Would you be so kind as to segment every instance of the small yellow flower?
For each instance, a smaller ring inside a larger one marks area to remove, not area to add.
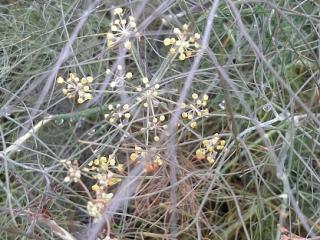
[[[77,101],[80,105],[81,104],[85,101],[83,98],[78,98]]]
[[[158,165],[158,166],[162,166],[163,165],[163,161],[159,155],[158,154],[154,160],[154,163]]]
[[[137,35],[138,31],[137,33],[135,18],[132,16],[127,17],[129,18],[124,18],[124,9],[120,8],[116,8],[113,12],[114,14],[114,18],[115,18],[112,22],[111,28],[111,32],[106,33],[107,41],[107,45],[109,48],[114,46],[118,43],[123,43],[125,48],[129,50],[133,47],[130,41],[130,37]]]
[[[128,104],[124,104],[123,107],[124,110],[128,110],[129,109],[129,105]]]
[[[109,111],[113,110],[113,105],[111,104],[108,105],[108,110],[111,110]]]
[[[216,148],[217,150],[221,150],[225,147],[222,145],[217,145]]]
[[[128,80],[132,79],[133,75],[132,72],[128,72],[126,73],[126,77]]]
[[[187,118],[190,120],[194,119],[194,115],[191,113],[187,113]]]
[[[191,128],[196,128],[197,126],[197,122],[193,122],[190,124]]]
[[[92,76],[88,76],[87,78],[87,82],[90,83],[94,82],[93,81],[93,77]]]
[[[96,192],[100,190],[100,187],[96,184],[94,184],[91,188],[92,190]]]
[[[177,28],[173,28],[173,33],[177,36],[174,38],[165,38],[163,42],[164,46],[172,46],[169,50],[169,54],[173,55],[177,50],[179,53],[179,60],[183,61],[184,60],[193,56],[197,51],[200,47],[199,41],[200,37],[200,33],[190,34],[190,32],[187,24],[184,24],[181,29]]]
[[[107,184],[108,186],[112,186],[120,182],[122,180],[118,178],[111,178],[107,180]]]
[[[88,100],[90,100],[93,98],[91,89],[90,84],[93,80],[93,78],[89,76],[80,80],[74,73],[69,73],[69,78],[65,81],[62,77],[58,77],[57,82],[57,83],[61,84],[65,84],[66,88],[63,88],[62,91],[65,96],[70,99],[76,99],[78,104],[81,104]]]
[[[143,77],[142,80],[143,83],[146,84],[149,82],[148,78],[147,77]]]
[[[179,34],[181,34],[181,32],[179,28],[174,28],[173,32],[178,35]]]
[[[142,151],[142,148],[138,146],[135,146],[135,151],[139,151],[138,152]]]
[[[192,98],[196,100],[197,98],[198,100],[198,94],[194,93],[192,94]]]
[[[179,60],[180,60],[182,61],[186,59],[186,55],[183,53],[182,52],[179,56]]]
[[[165,116],[163,115],[162,114],[159,118],[159,119],[161,122],[165,121]]]
[[[124,165],[122,164],[119,164],[117,165],[117,169],[121,174],[124,170]]]
[[[209,157],[208,155],[207,160],[210,164],[212,164],[216,161],[210,156]]]
[[[125,40],[124,46],[126,49],[131,50],[132,46],[131,42],[128,40],[126,42]]]
[[[61,84],[64,83],[64,79],[62,77],[58,77],[57,79],[57,83]]]
[[[169,50],[169,54],[173,55],[176,51],[174,48],[170,48]]]
[[[169,38],[165,38],[164,41],[164,45],[167,46],[171,44],[171,39]]]
[[[92,94],[88,93],[85,93],[84,97],[86,101],[87,100],[91,100],[93,98]]]
[[[130,156],[130,160],[132,161],[136,161],[138,157],[139,156],[135,153],[132,153]]]
[[[196,158],[199,160],[201,160],[205,158],[206,153],[204,149],[203,149],[200,148],[196,150]]]
[[[206,139],[202,141],[202,143],[204,147],[199,149],[196,151],[196,155],[197,159],[201,160],[205,158],[206,158],[209,163],[212,164],[215,162],[216,154],[217,156],[218,152],[214,150],[222,151],[225,145],[225,140],[220,140],[220,138],[218,134],[216,132],[211,139]]]
[[[102,193],[102,199],[108,201],[112,199],[113,195],[113,193]]]
[[[70,182],[70,180],[71,180],[69,176],[67,176],[64,178],[64,182]]]
[[[109,162],[110,166],[115,166],[116,162],[114,158],[110,158],[112,159],[109,159]]]
[[[113,12],[115,15],[122,15],[123,13],[123,9],[121,8],[115,8]]]
[[[182,114],[182,118],[188,118],[188,113],[187,112],[183,112]]]
[[[101,157],[100,157],[99,161],[100,159],[100,163],[107,163],[107,158],[103,156]]]
[[[78,182],[80,180],[81,176],[81,171],[78,164],[78,161],[72,161],[74,162],[64,160],[60,160],[61,164],[66,168],[67,168],[67,175],[64,179],[65,182]]]

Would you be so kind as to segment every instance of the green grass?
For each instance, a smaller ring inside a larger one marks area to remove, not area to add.
[[[90,198],[81,184],[87,187],[91,195],[95,196],[90,187],[97,181],[83,171],[93,159],[115,153],[116,162],[124,165],[126,171],[115,176],[123,181],[107,188],[114,196],[115,202],[121,203],[108,221],[100,230],[101,240],[110,232],[110,237],[120,239],[280,239],[279,225],[297,235],[309,238],[320,235],[320,182],[319,97],[320,44],[319,39],[320,5],[315,1],[298,1],[293,0],[257,2],[221,0],[216,12],[208,44],[196,70],[190,70],[197,55],[182,62],[168,54],[169,47],[163,45],[164,38],[174,36],[173,29],[187,23],[192,33],[199,32],[203,40],[210,15],[211,1],[148,1],[142,9],[143,1],[123,1],[118,4],[130,14],[140,14],[136,25],[145,24],[138,38],[132,37],[133,48],[120,58],[122,48],[108,49],[106,35],[112,24],[115,1],[103,1],[91,12],[78,33],[66,58],[55,73],[55,67],[91,1],[0,1],[0,151],[0,239],[73,239],[94,239],[93,218],[88,215],[87,205]],[[192,93],[208,94],[209,115],[199,119],[197,128],[191,128],[188,120],[178,118],[179,127],[171,128],[178,102],[188,78],[193,73],[192,83],[183,102],[190,103]],[[69,73],[77,73],[78,77],[93,76],[94,99],[80,105],[62,95],[62,86],[54,81],[59,75],[67,79]],[[129,196],[121,194],[129,175],[146,162],[132,163],[129,159],[135,145],[148,149],[146,160],[159,153],[165,164],[147,173],[142,173],[128,188]],[[216,132],[226,143],[225,149],[217,155],[214,165],[196,158],[196,150]],[[137,92],[135,87],[142,84],[141,77],[148,77],[151,87],[160,83],[159,94],[161,98],[158,107],[145,108],[135,100],[145,92]],[[108,104],[129,103],[131,116],[123,128],[108,123],[103,115],[109,113]],[[107,67],[113,70],[113,65],[122,64],[124,72],[132,72],[134,77],[120,90],[105,84]],[[164,113],[169,129],[174,129],[168,136],[161,128],[159,143],[153,141],[154,131],[145,131],[147,120],[152,121],[153,111],[157,117]],[[64,159],[77,160],[83,172],[80,184],[63,182],[68,170],[59,162]],[[71,236],[60,237],[56,226],[64,229]],[[258,50],[256,51],[241,27],[241,22]],[[241,18],[239,22],[230,2],[234,3]],[[161,13],[157,9],[161,4],[167,8]],[[39,96],[48,88],[44,100]],[[28,131],[36,128],[34,134],[28,135]]]

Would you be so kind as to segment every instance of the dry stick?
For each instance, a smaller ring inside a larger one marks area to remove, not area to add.
[[[1,154],[2,154],[7,157],[9,157],[15,152],[19,150],[20,148],[28,139],[39,131],[39,129],[52,120],[50,119],[46,119],[42,120],[38,123],[30,130],[22,136],[15,141],[12,145],[5,149],[4,150]]]
[[[212,3],[212,6],[208,16],[205,29],[201,43],[201,48],[194,61],[192,65],[187,78],[180,94],[177,104],[177,108],[176,108],[168,125],[169,127],[168,131],[170,136],[174,136],[174,132],[176,128],[181,110],[180,106],[184,101],[191,86],[193,78],[198,67],[201,59],[208,44],[215,14],[219,4],[219,0],[217,0]],[[173,185],[177,182],[177,166],[179,165],[177,159],[175,146],[174,141],[174,137],[171,137],[168,142],[168,154],[170,161],[170,184]],[[173,239],[176,239],[177,231],[177,224],[176,207],[177,199],[176,195],[177,187],[172,187],[170,195],[170,199],[172,205],[170,221],[171,234],[173,237]]]
[[[55,221],[49,218],[41,217],[40,217],[36,220],[43,223],[49,227],[50,227],[51,231],[62,239],[65,240],[76,240],[70,233],[63,228],[58,225]]]
[[[50,115],[40,121],[23,135],[23,136],[19,137],[16,141],[7,148],[6,148],[2,151],[0,151],[0,157],[4,156],[9,157],[14,153],[20,150],[21,146],[23,146],[26,141],[32,136],[36,137],[35,136],[35,135],[40,129],[51,121],[53,120],[60,119],[67,119],[80,117],[87,116],[101,112],[107,107],[105,106],[101,106],[103,107],[96,107],[77,112],[61,114],[54,115]]]

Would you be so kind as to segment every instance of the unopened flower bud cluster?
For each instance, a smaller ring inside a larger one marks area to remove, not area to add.
[[[211,139],[205,140],[202,142],[202,146],[196,150],[196,157],[198,160],[202,160],[205,159],[211,164],[213,164],[218,153],[218,151],[220,151],[224,149],[225,145],[225,140],[221,140],[218,133],[217,135],[217,133],[213,135]]]
[[[165,38],[163,42],[165,46],[171,46],[170,50],[169,48],[169,53],[173,55],[177,53],[178,55],[179,60],[183,61],[184,60],[191,57],[199,50],[200,46],[199,39],[200,39],[200,35],[199,33],[191,34],[189,30],[188,24],[184,24],[181,29],[177,28],[174,28],[173,32],[175,35],[175,37],[169,38]]]
[[[73,182],[77,183],[80,180],[81,176],[81,171],[78,164],[78,161],[73,161],[73,162],[69,160],[61,160],[60,162],[67,170],[67,175],[64,179],[64,182]]]
[[[123,45],[126,49],[130,50],[132,48],[132,44],[130,40],[131,37],[136,35],[137,33],[136,22],[134,17],[132,16],[125,17],[125,14],[123,9],[121,8],[117,8],[113,10],[114,19],[111,26],[111,31],[107,33],[107,45],[109,48],[121,42],[124,42]]]
[[[114,104],[109,104],[108,107],[109,113],[106,113],[104,116],[107,122],[113,125],[117,125],[120,129],[121,128],[127,124],[131,116],[130,111],[129,113],[130,108],[129,104],[125,104],[123,105],[119,104],[113,105]]]
[[[120,65],[118,65],[115,72],[113,72],[109,69],[106,70],[106,74],[112,76],[112,80],[110,83],[110,87],[112,88],[119,87],[117,88],[124,86],[125,82],[125,80],[131,80],[133,76],[132,72],[123,73],[123,67]]]
[[[97,219],[99,219],[108,202],[112,199],[113,195],[114,194],[110,192],[109,188],[120,182],[121,182],[121,178],[115,172],[123,173],[124,168],[122,164],[118,164],[113,154],[110,154],[108,157],[100,156],[94,160],[90,161],[84,169],[85,173],[92,175],[92,177],[95,182],[91,187],[91,190],[95,193],[95,198],[87,203],[87,208],[89,215]]]
[[[184,102],[181,106],[181,107],[183,111],[181,115],[183,119],[189,120],[190,122],[190,127],[192,128],[196,128],[197,126],[197,119],[204,117],[206,117],[209,113],[209,111],[207,107],[207,103],[209,99],[209,96],[205,94],[201,98],[197,93],[193,93],[192,95],[192,99],[190,104],[185,104]]]
[[[64,85],[64,87],[62,90],[63,94],[69,98],[70,99],[76,99],[77,103],[80,104],[84,103],[85,101],[90,100],[93,98],[91,86],[90,85],[93,81],[93,77],[90,76],[81,78],[77,77],[75,73],[70,73],[69,78],[65,79],[61,77],[57,77],[57,83],[60,84]]]

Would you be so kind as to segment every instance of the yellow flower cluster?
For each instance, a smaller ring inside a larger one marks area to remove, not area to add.
[[[131,80],[133,76],[132,72],[123,73],[122,70],[123,69],[121,65],[118,65],[115,72],[114,73],[109,69],[106,70],[106,74],[109,75],[111,75],[113,78],[111,82],[110,81],[110,85],[112,88],[117,87],[122,87],[124,84],[126,79],[127,80]]]
[[[154,157],[153,161],[146,164],[145,163],[144,170],[147,173],[151,173],[155,172],[155,170],[159,169],[157,168],[163,165],[163,161],[160,155],[158,154]]]
[[[154,136],[153,138],[155,142],[158,142],[160,139],[159,135],[161,131],[166,133],[167,128],[168,128],[166,124],[162,124],[165,122],[166,118],[164,115],[160,115],[159,117],[154,117],[153,116],[152,121],[147,121],[147,127],[145,128],[140,129],[143,131],[149,130],[147,131],[154,131]]]
[[[111,26],[111,31],[107,33],[107,47],[111,47],[123,40],[124,40],[124,47],[129,50],[131,49],[132,45],[129,39],[132,35],[136,35],[137,31],[135,19],[133,16],[129,16],[128,18],[124,18],[124,10],[121,8],[115,8],[113,12],[115,18]]]
[[[182,26],[182,29],[176,28],[175,27],[173,31],[176,36],[176,37],[169,38],[165,38],[163,42],[165,46],[171,46],[169,53],[173,55],[177,52],[178,52],[179,56],[179,60],[183,61],[184,60],[191,57],[199,50],[200,46],[199,41],[200,37],[200,33],[190,34],[187,23]]]
[[[130,107],[127,103],[122,106],[119,104],[116,105],[110,104],[108,106],[108,110],[111,112],[104,115],[105,119],[111,124],[117,124],[119,128],[121,128],[126,124],[128,123],[128,120],[131,116],[130,112],[129,114]]]
[[[211,164],[213,164],[215,162],[215,158],[218,152],[216,151],[220,151],[224,149],[225,145],[225,140],[220,140],[219,134],[215,133],[212,138],[208,140],[204,140],[202,143],[203,146],[196,150],[196,157],[198,160],[202,160],[205,159]]]
[[[74,161],[72,162],[69,160],[61,160],[60,162],[66,169],[67,167],[67,175],[64,179],[64,182],[77,182],[79,181],[81,177],[81,172],[78,163],[78,161]]]
[[[147,172],[154,172],[158,167],[162,166],[164,161],[163,160],[159,154],[154,154],[152,158],[151,156],[152,161],[145,164],[144,171]],[[134,162],[142,160],[144,160],[145,157],[147,153],[147,151],[138,146],[135,146],[135,149],[133,153],[131,153],[130,158],[131,161]],[[151,150],[150,153],[151,155]]]
[[[135,145],[135,150],[132,154],[131,152],[130,159],[130,160],[134,162],[140,160],[144,158],[146,154],[146,151],[141,148],[142,147],[136,146]]]
[[[192,129],[193,128],[196,128],[197,126],[196,118],[205,117],[209,112],[208,108],[206,108],[207,104],[207,102],[209,99],[208,95],[203,95],[200,99],[197,93],[193,93],[192,96],[192,102],[189,104],[187,104],[183,103],[181,107],[183,110],[182,114],[181,115],[183,119],[187,119],[191,121],[190,125]]]
[[[83,169],[88,172],[89,171],[104,171],[108,170],[110,166],[114,167],[116,165],[116,161],[114,155],[112,155],[112,154],[108,156],[108,158],[104,156],[99,157],[94,160],[89,162],[88,165],[89,166]]]
[[[88,202],[87,204],[87,208],[89,215],[98,219],[99,219],[109,200],[112,199],[113,195],[112,193],[108,193],[108,187],[113,186],[121,181],[121,178],[117,177],[115,173],[110,170],[118,170],[118,172],[122,173],[124,168],[122,164],[117,164],[115,158],[116,157],[112,154],[107,157],[103,156],[98,157],[94,160],[89,162],[87,167],[82,170],[93,175],[93,179],[97,182],[91,186],[91,190],[95,193],[95,199]]]
[[[160,139],[167,131],[166,119],[170,118],[171,107],[174,106],[174,102],[161,96],[169,93],[161,89],[157,82],[161,77],[154,77],[157,81],[150,80],[142,74],[141,78],[134,76],[134,81],[128,81],[133,79],[133,73],[124,71],[125,65],[119,65],[113,70],[107,69],[105,73],[111,78],[110,87],[123,89],[124,85],[130,98],[135,96],[137,103],[131,104],[109,104],[104,118],[111,125],[121,128],[127,125],[128,133],[134,132],[134,136],[139,140],[145,137],[146,141],[125,154],[116,155],[117,148],[112,154],[97,157],[80,170],[77,160],[73,162],[65,160],[61,162],[68,172],[64,182],[80,182],[88,196],[87,208],[88,214],[96,219],[101,218],[103,212],[113,197],[112,188],[120,182],[125,175],[125,166],[142,163],[145,173],[153,173],[164,165],[165,159],[158,147]],[[129,50],[133,47],[130,39],[138,34],[135,18],[127,15],[122,8],[115,8],[113,12],[114,18],[111,25],[111,29],[106,35],[108,48],[119,44]],[[177,57],[182,61],[193,56],[199,50],[200,33],[191,33],[187,24],[184,24],[181,29],[173,28],[174,37],[164,39],[163,44],[170,47],[169,53]],[[81,79],[71,72],[67,80],[57,77],[57,83],[65,85],[62,91],[69,99],[74,99],[80,104],[93,98],[93,90],[91,86],[94,77],[89,76]],[[209,112],[207,105],[210,96],[205,94],[200,96],[196,93],[192,93],[190,101],[182,104],[182,111],[181,118],[187,121],[190,128],[196,128],[198,119],[208,116]],[[210,163],[214,163],[216,156],[225,146],[225,141],[220,139],[219,135],[215,134],[211,139],[202,141],[194,156],[199,160],[205,159]],[[143,110],[133,114],[140,119],[129,123],[133,109],[137,106]],[[82,174],[93,180],[88,186],[80,179]],[[163,107],[159,101],[167,101],[168,105]],[[120,159],[120,157],[129,156],[129,159]],[[112,90],[112,94],[120,92]],[[122,162],[128,160],[121,165],[118,160]],[[113,96],[109,99],[118,99]]]
[[[103,156],[101,156],[92,161],[89,162],[87,168],[86,166],[83,170],[88,173],[93,173],[93,179],[97,180],[97,183],[92,186],[91,189],[97,193],[102,191],[103,192],[108,186],[112,186],[121,181],[121,179],[116,177],[114,177],[114,173],[110,170],[116,170],[120,173],[122,173],[124,169],[124,168],[123,164],[117,164],[115,158],[116,157],[112,154],[107,157]]]
[[[158,84],[156,84],[152,86],[150,86],[149,81],[147,77],[143,77],[141,80],[144,85],[144,87],[143,87],[140,85],[136,87],[136,91],[141,92],[140,96],[136,98],[138,103],[142,103],[145,108],[153,107],[157,107],[159,103],[157,96],[159,95],[159,91],[160,85]]]
[[[113,195],[112,193],[103,193],[98,197],[96,197],[96,199],[89,201],[88,200],[87,206],[87,210],[89,215],[95,218],[96,222],[97,221],[102,218],[102,214],[108,202],[112,199]]]
[[[112,186],[120,182],[121,182],[121,178],[115,177],[113,172],[108,170],[106,173],[97,173],[93,178],[97,180],[96,184],[92,185],[91,189],[98,194],[102,193],[106,191],[108,186]]]
[[[89,162],[88,168],[83,168],[85,172],[94,174],[93,179],[97,180],[97,183],[92,186],[92,189],[95,193],[95,198],[87,202],[87,210],[89,215],[93,217],[97,220],[101,217],[104,210],[108,202],[112,199],[113,195],[112,193],[107,193],[108,186],[112,186],[117,183],[122,179],[114,177],[114,173],[111,172],[108,168],[108,165],[119,169],[124,167],[119,165],[121,164],[116,165],[113,155],[109,155],[108,159],[105,157],[100,157],[94,160]],[[78,164],[78,161],[60,160],[61,163],[68,171],[67,175],[64,179],[65,182],[79,182],[81,177],[81,171]]]
[[[63,79],[65,78],[59,77],[56,80],[58,84],[64,84],[65,86],[66,87],[62,89],[63,94],[69,98],[70,99],[77,99],[78,104],[81,104],[88,100],[89,100],[93,99],[92,92],[90,85],[93,81],[93,78],[90,76],[79,79],[79,77],[77,77],[75,73],[70,73],[69,78],[66,80]]]

